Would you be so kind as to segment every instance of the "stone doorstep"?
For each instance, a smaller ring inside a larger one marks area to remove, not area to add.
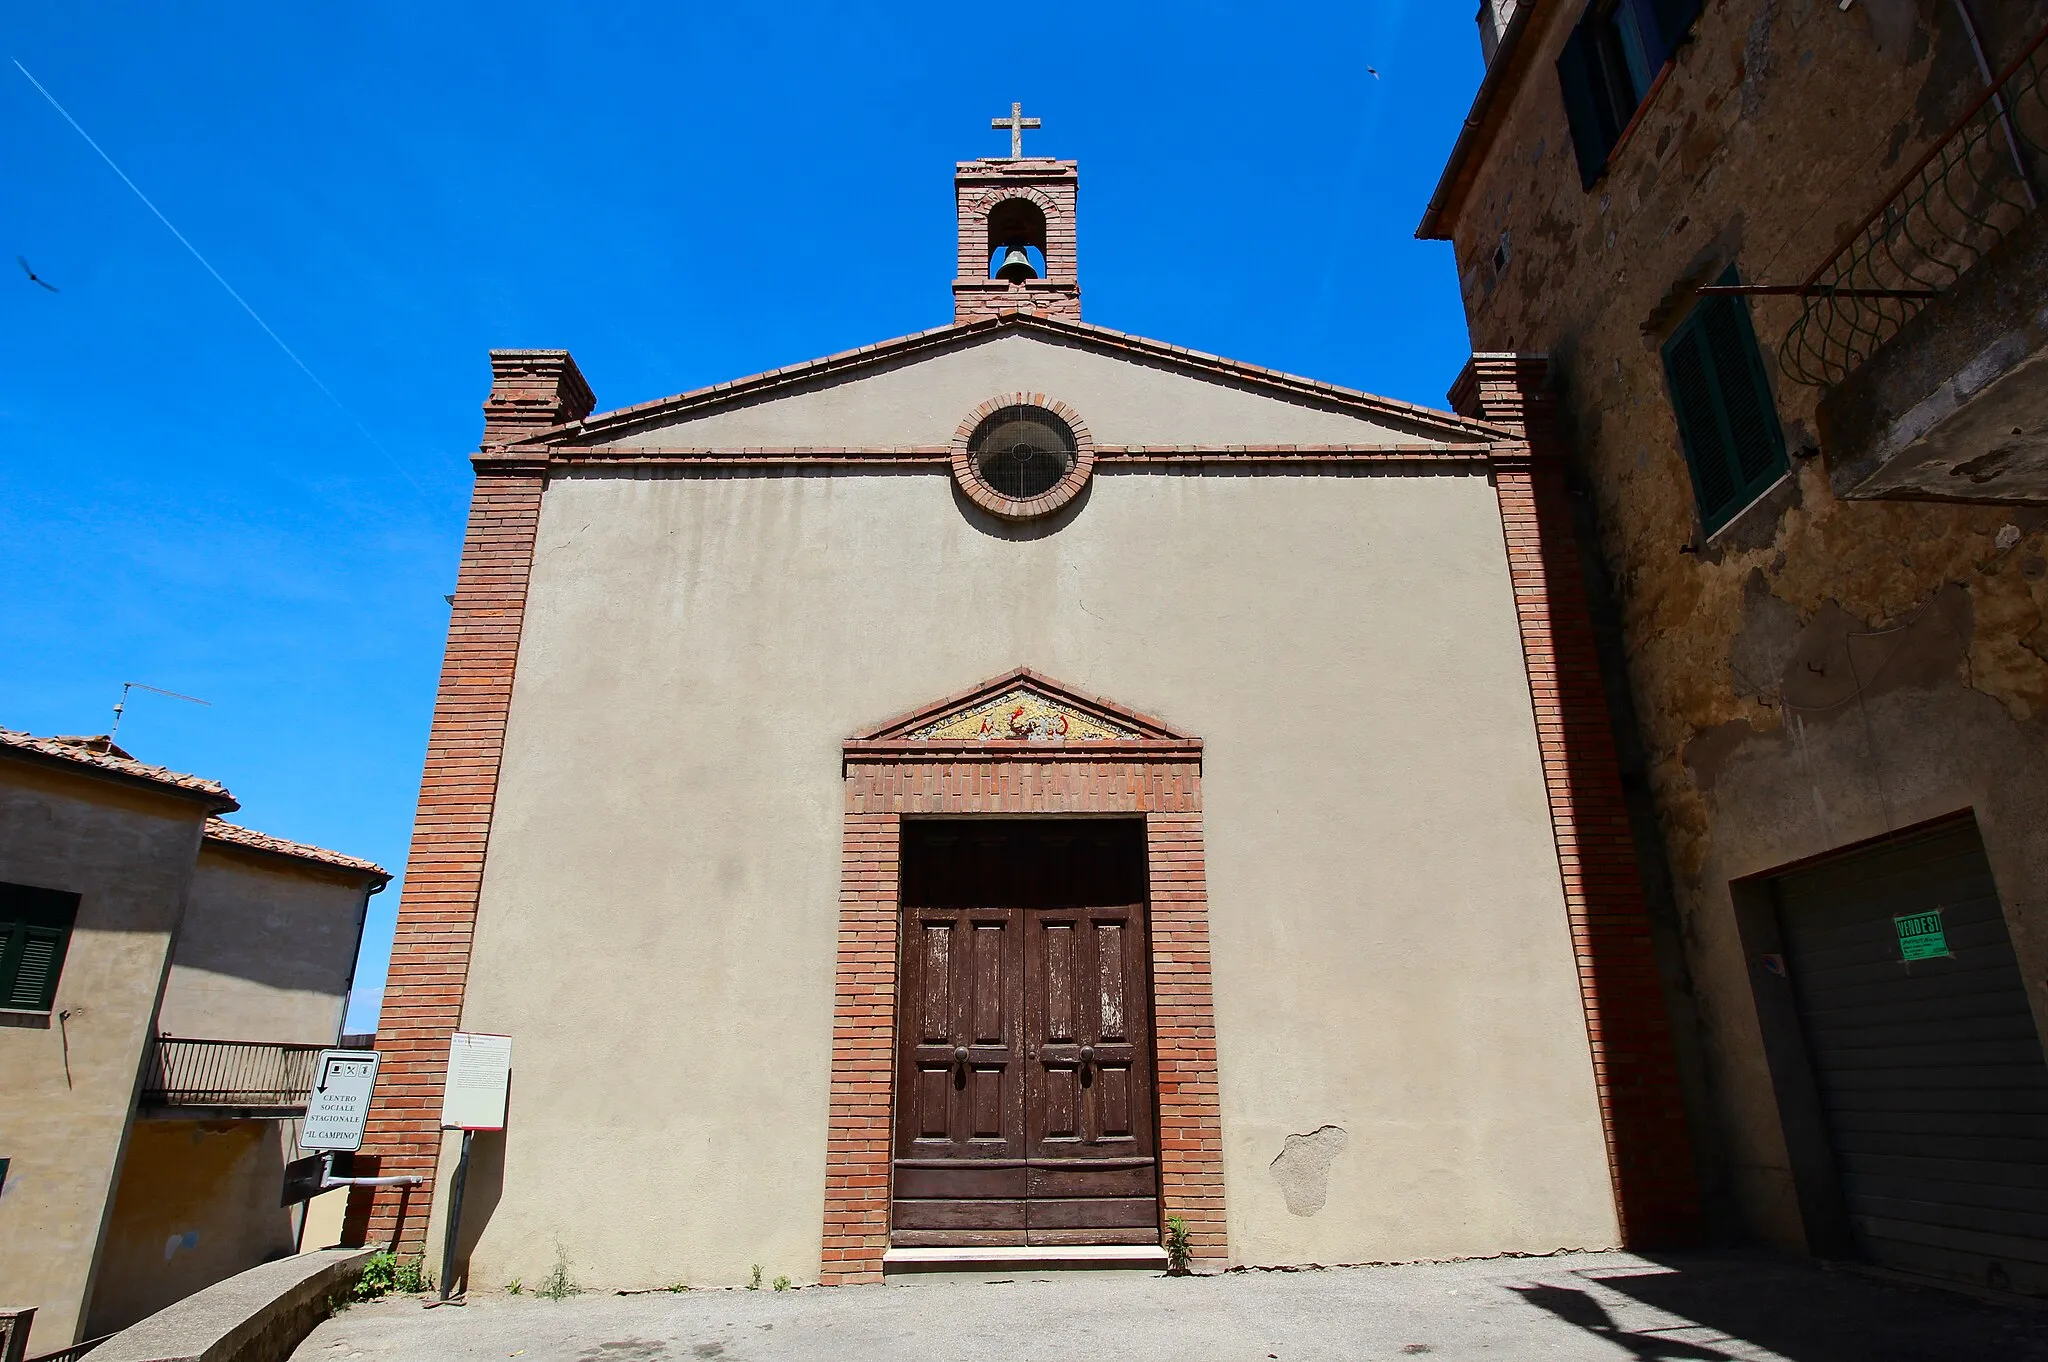
[[[1000,1279],[1019,1271],[1096,1272],[1112,1274],[1140,1273],[1151,1276],[1165,1271],[1169,1262],[1164,1248],[1154,1245],[1077,1245],[1073,1246],[1001,1246],[946,1248],[890,1248],[884,1253],[883,1266],[885,1277],[896,1282],[924,1277],[953,1281],[977,1278]]]

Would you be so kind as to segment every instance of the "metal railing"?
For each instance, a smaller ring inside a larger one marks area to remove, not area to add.
[[[1739,287],[1726,291],[1795,294],[1806,299],[1805,311],[1788,332],[1779,350],[1782,372],[1799,382],[1823,387],[1838,383],[1869,358],[1935,296],[1952,285],[2042,203],[2041,174],[2048,166],[2048,88],[2044,88],[2048,30],[2043,31],[1906,175],[1884,201],[1801,286]]]
[[[30,1358],[26,1362],[77,1362],[114,1335],[108,1334],[99,1337],[74,1344],[67,1348]]]
[[[206,1107],[298,1113],[304,1110],[321,1046],[223,1040],[193,1040],[165,1036],[154,1039],[145,1062],[141,1099],[144,1107]]]

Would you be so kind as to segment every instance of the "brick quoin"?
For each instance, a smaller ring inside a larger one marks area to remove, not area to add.
[[[419,1187],[353,1190],[345,1241],[386,1244],[407,1255],[422,1252],[440,1139],[439,1112],[449,1044],[460,1018],[548,456],[546,447],[505,447],[525,433],[583,417],[594,405],[590,390],[566,351],[492,351],[493,387],[485,406],[484,447],[473,458],[475,482],[377,1038],[382,1060],[359,1168],[383,1176],[415,1174],[428,1180]]]
[[[848,743],[822,1277],[827,1285],[880,1281],[889,1234],[901,824],[905,814],[1142,814],[1146,824],[1161,1182],[1164,1211],[1187,1220],[1197,1260],[1214,1269],[1227,1261],[1220,1113],[1200,795],[1200,743],[1189,740],[1138,741],[1024,751],[1024,744],[955,745],[924,753],[915,742]]]
[[[1547,356],[1475,353],[1449,396],[1457,411],[1520,432],[1524,442],[1495,447],[1493,467],[1512,581],[1623,1242],[1630,1248],[1647,1249],[1696,1243],[1700,1234],[1699,1194],[1667,1006],[1658,972],[1574,531],[1565,474],[1566,450],[1557,429]]]

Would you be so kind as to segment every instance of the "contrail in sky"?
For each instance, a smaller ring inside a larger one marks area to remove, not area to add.
[[[184,235],[65,108],[18,60],[12,63],[45,99],[75,130],[135,195],[286,355],[389,461],[394,469],[424,498],[426,493],[383,444],[291,348]]]

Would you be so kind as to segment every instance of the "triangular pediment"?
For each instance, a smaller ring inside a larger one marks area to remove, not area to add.
[[[1511,433],[1464,417],[1080,323],[1027,315],[958,324],[587,418],[529,436],[573,459],[578,449],[663,450],[831,448],[912,449],[947,446],[964,414],[996,394],[1043,392],[1080,413],[1098,447],[1143,447],[1484,445]]]
[[[966,691],[929,704],[852,739],[855,743],[958,744],[1021,743],[1058,746],[1195,741],[1189,736],[1147,715],[1099,697],[1085,695],[1030,670],[1019,668]]]

